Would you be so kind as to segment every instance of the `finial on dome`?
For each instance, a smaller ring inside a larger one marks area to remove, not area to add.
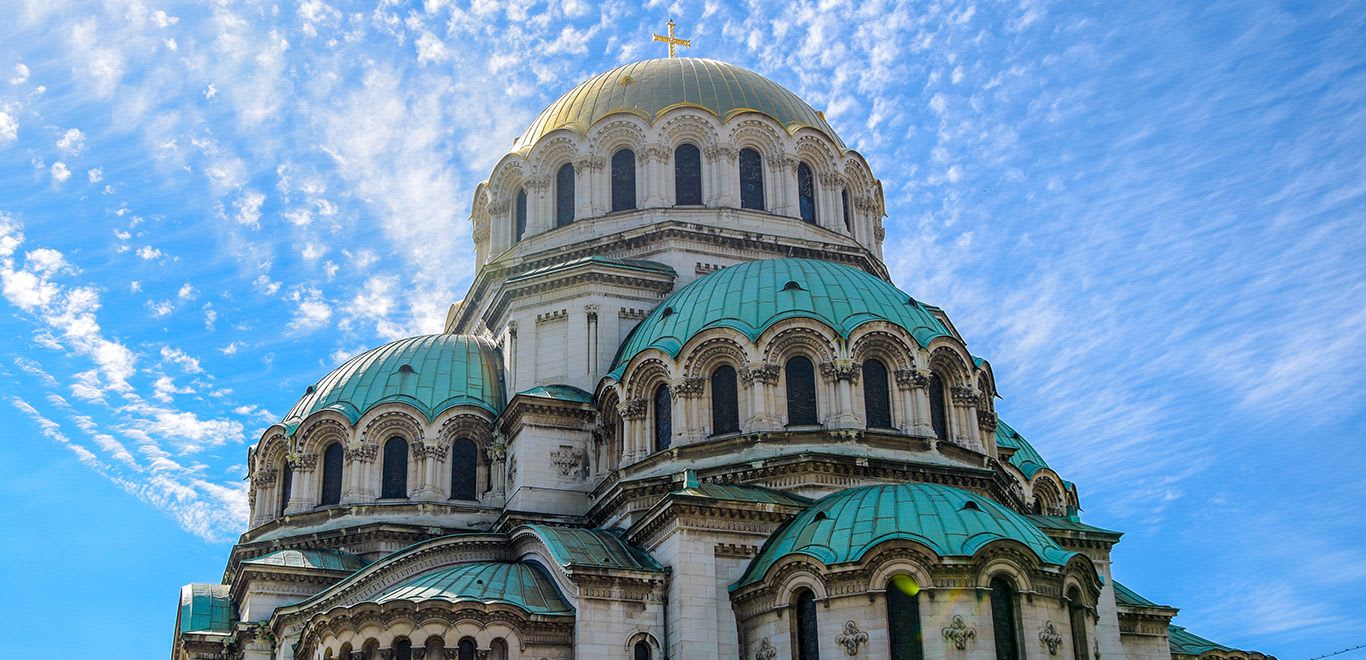
[[[663,42],[668,44],[668,58],[676,58],[675,47],[678,46],[691,47],[691,43],[689,39],[675,38],[675,32],[676,24],[671,18],[667,24],[667,36],[657,34],[653,34],[653,41]]]

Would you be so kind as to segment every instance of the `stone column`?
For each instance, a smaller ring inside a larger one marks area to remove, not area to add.
[[[778,381],[780,370],[779,365],[760,362],[746,364],[739,374],[751,397],[751,416],[745,425],[755,431],[783,431],[783,423],[775,402],[772,390]]]
[[[604,214],[607,208],[603,203],[604,196],[603,192],[607,187],[602,179],[606,161],[601,155],[588,155],[576,159],[574,163],[576,185],[575,208],[575,221],[598,216]]]
[[[674,411],[674,446],[689,444],[701,441],[705,438],[705,428],[700,411],[701,396],[704,390],[705,379],[698,377],[675,380],[670,386]]]
[[[833,384],[836,395],[833,409],[825,422],[826,428],[860,428],[859,414],[854,409],[852,391],[852,386],[858,379],[861,374],[861,365],[848,358],[840,358],[820,364],[821,371],[825,381]]]
[[[255,527],[271,520],[275,517],[275,484],[280,480],[277,468],[268,467],[260,469],[252,476],[251,485],[254,496],[253,516],[251,526]]]
[[[976,405],[980,396],[973,387],[965,385],[951,387],[951,397],[955,414],[954,426],[952,434],[956,442],[965,447],[976,449],[981,448],[978,436],[979,432],[976,411]]]
[[[733,147],[726,145],[713,145],[703,150],[708,166],[710,185],[706,191],[705,203],[710,207],[739,208],[738,185],[738,151]]]
[[[623,465],[636,462],[643,457],[643,439],[645,435],[644,422],[648,405],[645,399],[635,398],[623,402],[619,407],[619,413],[623,420],[624,435],[623,442]]]
[[[318,455],[314,453],[300,453],[294,460],[293,469],[294,483],[291,489],[291,498],[285,513],[291,514],[306,511],[316,505],[315,469],[318,461]]]
[[[781,215],[800,218],[799,196],[796,173],[796,169],[800,161],[793,156],[784,154],[781,158],[776,160],[773,174],[778,182],[779,194],[770,204],[774,212]]]
[[[671,160],[671,151],[664,145],[656,143],[647,145],[641,150],[639,157],[642,164],[643,182],[643,196],[640,205],[645,208],[653,208],[671,206],[673,202],[668,193],[671,189],[670,180],[672,172],[668,170],[668,164]]]
[[[374,462],[378,454],[379,446],[374,444],[366,444],[347,448],[345,452],[347,486],[342,495],[341,504],[351,504],[375,499],[376,494],[371,485],[370,467]]]
[[[900,429],[905,433],[922,437],[932,437],[934,433],[930,419],[928,394],[929,374],[915,368],[896,370],[894,374],[897,386],[901,393],[903,416]]]
[[[551,189],[552,177],[542,174],[525,179],[524,184],[528,197],[528,211],[527,228],[524,238],[548,231],[554,227],[554,210]]]

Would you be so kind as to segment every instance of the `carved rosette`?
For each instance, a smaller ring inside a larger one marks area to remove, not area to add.
[[[768,638],[764,637],[760,642],[759,646],[754,655],[755,660],[775,660],[777,653],[776,649]]]
[[[978,411],[978,420],[979,426],[982,430],[990,433],[996,430],[998,423],[996,412],[986,411]]]
[[[670,386],[671,394],[677,397],[689,398],[701,395],[704,388],[705,379],[701,377],[691,377],[674,381]]]
[[[849,359],[837,359],[830,361],[822,362],[820,368],[823,375],[827,380],[847,380],[853,383],[857,383],[861,372],[861,364]]]
[[[377,458],[379,447],[377,444],[365,444],[358,446],[345,449],[345,457],[348,462],[372,462]]]
[[[842,632],[836,638],[836,642],[844,647],[847,654],[851,656],[857,655],[860,646],[868,641],[868,636],[866,632],[859,628],[853,620],[848,620],[845,625]]]
[[[980,400],[980,396],[976,390],[970,386],[961,385],[951,387],[951,393],[954,403],[961,406],[969,406],[976,405]]]
[[[759,383],[769,385],[776,385],[780,374],[780,366],[776,364],[762,363],[750,363],[743,368],[740,372],[741,379],[747,384]]]
[[[619,413],[623,419],[640,419],[644,417],[648,408],[648,404],[645,399],[635,398],[624,402],[619,405]]]
[[[930,381],[929,377],[929,373],[913,368],[908,369],[899,369],[894,372],[895,379],[899,387],[903,389],[923,389],[928,387]]]
[[[969,641],[973,640],[976,636],[976,632],[975,628],[967,624],[961,615],[955,615],[950,626],[944,627],[941,631],[942,637],[946,640],[951,641],[957,650],[965,650]]]
[[[1052,621],[1046,621],[1038,637],[1042,644],[1046,646],[1051,655],[1057,655],[1057,651],[1063,640],[1062,636],[1057,631]]]

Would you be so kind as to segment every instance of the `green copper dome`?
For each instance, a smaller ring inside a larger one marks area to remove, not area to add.
[[[543,136],[555,130],[568,128],[582,134],[604,117],[619,112],[633,113],[652,123],[661,114],[677,107],[695,107],[709,112],[724,120],[740,112],[753,111],[767,115],[785,127],[789,133],[803,127],[810,127],[825,133],[843,150],[843,144],[822,115],[789,90],[750,70],[714,60],[693,58],[662,58],[627,64],[597,75],[578,85],[544,110],[516,143],[519,149],[528,149]]]
[[[696,279],[670,296],[636,327],[618,353],[611,376],[618,379],[627,363],[642,351],[654,347],[675,357],[687,341],[704,330],[719,327],[733,328],[754,341],[766,330],[784,319],[799,317],[821,321],[846,339],[858,326],[871,321],[887,321],[906,329],[922,347],[939,336],[951,336],[948,330],[930,311],[892,284],[864,271],[831,262],[806,259],[774,259],[737,264]]]
[[[309,388],[284,418],[283,423],[292,431],[303,419],[320,410],[336,410],[346,415],[353,423],[375,406],[391,402],[403,402],[420,410],[429,420],[455,405],[476,405],[496,414],[502,410],[505,400],[499,355],[495,346],[485,340],[466,335],[440,334],[402,339],[365,352],[351,359]]]
[[[573,614],[573,609],[562,597],[551,579],[538,567],[528,563],[500,562],[472,562],[458,564],[414,577],[387,589],[374,599],[379,603],[397,600],[415,601],[440,600],[451,602],[505,603],[519,607],[533,614],[554,615]]]
[[[1044,563],[1063,566],[1075,553],[1065,550],[1023,516],[986,497],[948,486],[920,483],[860,487],[839,492],[821,499],[774,534],[732,589],[736,589],[760,580],[779,559],[792,554],[806,554],[830,566],[858,561],[874,546],[894,538],[922,543],[941,557],[970,557],[991,542],[1004,539],[1014,540],[1030,548]]]

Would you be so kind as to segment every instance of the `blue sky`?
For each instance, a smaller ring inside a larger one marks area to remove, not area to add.
[[[947,309],[975,352],[992,360],[1004,398],[998,410],[1081,489],[1087,522],[1127,532],[1115,553],[1117,577],[1148,597],[1183,608],[1177,622],[1207,637],[1292,659],[1366,642],[1366,482],[1359,464],[1366,419],[1366,175],[1366,6],[1359,2],[929,3],[864,2],[702,3],[379,2],[209,3],[14,1],[0,5],[0,415],[0,529],[0,619],[32,632],[79,613],[83,638],[98,640],[106,658],[151,658],[167,651],[179,584],[217,579],[245,518],[245,448],[315,380],[349,355],[392,338],[439,330],[446,305],[460,298],[472,275],[468,209],[473,189],[541,108],[590,73],[663,52],[648,39],[672,15],[697,55],[734,62],[770,76],[824,111],[846,142],[864,154],[886,187],[888,262],[901,288]],[[50,651],[47,635],[18,635],[6,650]]]

